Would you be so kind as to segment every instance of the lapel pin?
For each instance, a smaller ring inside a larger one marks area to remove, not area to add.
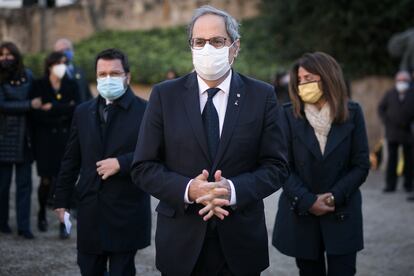
[[[233,104],[237,106],[238,106],[238,100],[236,100],[237,101]]]
[[[238,93],[237,92],[237,97],[240,98],[240,94]]]

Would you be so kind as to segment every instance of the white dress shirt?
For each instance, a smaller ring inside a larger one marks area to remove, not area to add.
[[[217,111],[219,119],[219,133],[221,138],[222,130],[226,112],[228,99],[230,90],[230,86],[232,74],[231,69],[229,75],[216,87],[221,90],[213,97],[213,103]],[[200,113],[202,113],[208,98],[207,89],[211,88],[197,75],[198,87],[199,87],[200,109]],[[231,180],[227,179],[230,185],[231,193],[230,206],[236,205],[236,195],[234,185]],[[188,204],[192,204],[188,197],[188,190],[191,183],[193,179],[192,178],[187,185],[185,192],[184,198],[184,202]]]

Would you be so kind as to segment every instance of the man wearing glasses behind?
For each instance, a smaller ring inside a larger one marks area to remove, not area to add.
[[[70,204],[72,192],[75,192],[78,202],[77,236],[78,264],[82,275],[103,275],[109,261],[109,275],[135,275],[134,257],[138,249],[144,248],[150,244],[151,225],[150,196],[134,185],[130,176],[130,168],[132,161],[140,124],[147,104],[141,99],[135,96],[129,86],[130,78],[130,72],[127,57],[120,51],[116,49],[107,49],[97,55],[95,64],[96,68],[98,97],[82,104],[77,108],[73,117],[71,132],[57,182],[55,196],[55,208],[61,222],[64,221],[65,212]],[[79,175],[79,181],[75,187]]]
[[[159,200],[156,239],[156,265],[163,275],[171,276],[208,275],[258,275],[269,265],[267,233],[265,223],[263,199],[280,188],[289,173],[286,157],[286,147],[280,123],[275,95],[270,85],[244,76],[233,71],[231,67],[240,49],[240,40],[237,21],[225,12],[209,6],[203,6],[196,10],[189,26],[189,39],[195,72],[154,86],[141,127],[133,162],[132,176],[135,183]]]

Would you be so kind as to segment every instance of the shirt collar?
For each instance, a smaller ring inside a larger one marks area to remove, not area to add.
[[[231,69],[228,75],[217,87],[218,88],[226,94],[228,94],[230,89],[230,85],[232,76],[232,71]],[[197,78],[199,90],[199,94],[202,95],[206,90],[210,88],[201,77],[197,75]]]

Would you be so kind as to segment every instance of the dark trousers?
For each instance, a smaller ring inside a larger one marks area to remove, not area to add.
[[[203,246],[195,266],[190,276],[235,276],[229,269],[226,262],[220,243],[218,235],[216,229],[215,225],[210,220],[207,230],[206,236],[204,241]],[[255,275],[250,276],[260,276],[260,271]]]
[[[109,271],[109,275],[124,276],[132,276],[136,274],[134,259],[137,251],[126,252],[118,253],[108,252],[100,254],[89,254],[78,251],[77,260],[82,276],[103,276],[106,271]],[[109,270],[107,269],[109,262]]]
[[[8,225],[9,215],[9,203],[10,189],[12,177],[13,167],[15,167],[16,197],[16,213],[18,230],[22,232],[30,231],[30,213],[31,203],[32,181],[31,174],[32,170],[30,161],[26,161],[22,163],[0,163],[0,226]]]
[[[413,152],[411,144],[402,144],[394,142],[388,142],[387,147],[388,145],[388,160],[386,174],[386,188],[390,190],[395,190],[397,182],[397,171],[396,173],[398,162],[398,149],[401,144],[403,148],[404,162],[404,186],[406,190],[412,190],[413,162]]]
[[[352,276],[356,274],[356,253],[345,255],[327,255],[327,269],[325,262],[325,254],[321,254],[319,259],[315,260],[308,260],[296,258],[296,264],[299,269],[299,275],[302,276]]]

